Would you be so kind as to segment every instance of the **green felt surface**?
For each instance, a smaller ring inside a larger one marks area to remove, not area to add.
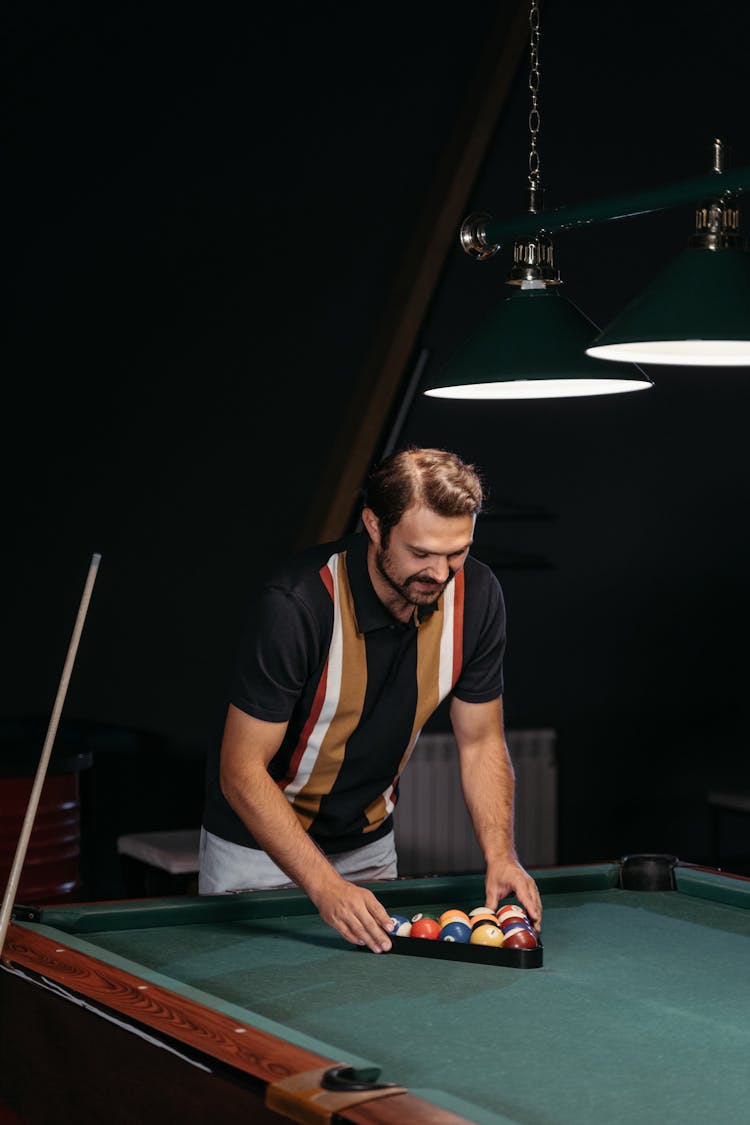
[[[85,936],[87,944],[110,951],[178,991],[210,997],[215,1007],[235,1013],[247,1009],[270,1024],[327,1046],[332,1057],[352,1052],[381,1066],[382,1076],[454,1109],[458,1103],[481,1124],[508,1121],[538,1125],[649,1125],[686,1125],[720,1117],[723,1125],[746,1122],[750,1049],[750,911],[716,900],[709,880],[709,898],[671,892],[641,893],[610,888],[544,896],[544,968],[519,970],[373,954],[351,949],[314,915],[296,915],[105,931]],[[440,898],[434,909],[461,903]],[[430,907],[418,900],[413,909]]]

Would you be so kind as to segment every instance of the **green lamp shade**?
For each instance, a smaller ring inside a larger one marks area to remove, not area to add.
[[[700,247],[689,247],[682,251],[660,276],[623,310],[613,323],[595,339],[586,351],[589,356],[615,361],[707,366],[750,366],[750,254],[740,249],[711,249]]]
[[[523,399],[620,393],[649,388],[653,382],[638,368],[589,358],[584,352],[598,332],[598,327],[555,287],[520,289],[507,285],[509,294],[479,331],[465,342],[425,391],[427,396],[458,399]]]

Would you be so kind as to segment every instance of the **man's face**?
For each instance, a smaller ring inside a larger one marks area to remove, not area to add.
[[[372,536],[375,549],[375,565],[379,575],[395,594],[411,605],[428,605],[434,603],[464,564],[472,540],[475,520],[474,516],[443,517],[424,507],[407,509],[398,524],[392,527],[386,548],[382,546],[378,528],[377,536]]]

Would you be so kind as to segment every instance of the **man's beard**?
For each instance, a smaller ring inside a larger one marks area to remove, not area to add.
[[[390,558],[386,549],[377,548],[375,556],[375,562],[379,573],[388,584],[406,603],[417,606],[422,605],[429,605],[435,602],[448,584],[455,576],[455,572],[451,570],[448,579],[444,582],[439,582],[421,577],[417,574],[410,576],[401,582],[397,581],[388,569]],[[415,591],[412,585],[417,582],[432,588],[429,590]]]

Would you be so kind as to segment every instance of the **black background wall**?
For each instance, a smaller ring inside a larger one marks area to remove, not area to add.
[[[3,664],[0,717],[49,716],[91,553],[103,556],[64,716],[106,743],[88,780],[103,855],[115,831],[192,825],[199,814],[203,754],[220,732],[228,671],[245,609],[262,576],[295,545],[383,305],[472,74],[477,45],[496,14],[493,3],[381,5],[369,12],[341,3],[287,4],[282,13],[233,3],[195,10],[156,5],[16,5],[6,19],[4,131],[6,203],[3,483]],[[745,726],[748,370],[654,368],[649,392],[610,398],[484,405],[415,399],[398,439],[451,447],[483,469],[492,497],[476,546],[503,581],[509,613],[506,707],[508,726],[552,726],[559,732],[561,861],[577,861],[650,848],[710,860],[712,844],[706,793],[712,785],[748,785]],[[548,0],[542,5],[541,171],[550,208],[707,172],[714,135],[733,145],[735,165],[748,164],[746,57],[750,11],[740,0],[723,6],[721,22],[697,5]],[[554,241],[567,295],[603,325],[682,248],[693,227],[688,207],[559,236]],[[420,338],[430,371],[480,322],[502,291],[509,255],[478,265],[455,242]],[[526,55],[468,207],[503,217],[523,210],[528,148]],[[137,732],[126,745],[111,732]]]

